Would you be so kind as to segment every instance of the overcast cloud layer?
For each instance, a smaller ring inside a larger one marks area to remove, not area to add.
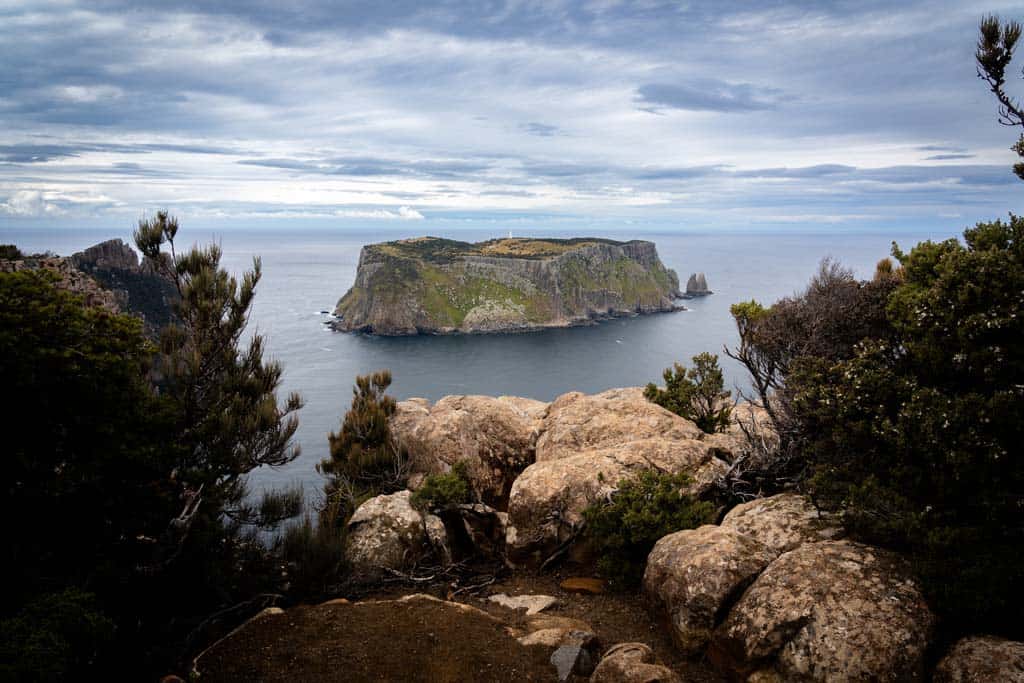
[[[1024,209],[1024,185],[1012,175],[1014,132],[997,124],[994,100],[974,73],[973,48],[983,11],[1024,20],[1023,0],[973,2],[638,2],[541,0],[442,2],[318,1],[192,2],[0,0],[0,226],[124,225],[161,207],[199,225],[373,226],[420,220],[424,227],[491,226],[510,229],[627,226],[666,229],[870,229],[959,227]],[[1010,88],[1023,95],[1019,56]]]

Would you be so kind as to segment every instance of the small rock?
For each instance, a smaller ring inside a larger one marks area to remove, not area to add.
[[[594,671],[600,646],[596,635],[588,631],[571,631],[563,637],[562,643],[552,655],[550,661],[556,668],[560,681],[567,681],[572,674],[585,677],[589,676]]]
[[[595,578],[573,577],[562,581],[560,585],[561,589],[571,593],[598,595],[606,592],[607,586],[604,580]]]
[[[657,664],[653,651],[644,643],[621,643],[609,649],[605,654],[591,676],[590,683],[682,683],[682,679],[667,667]]]
[[[510,596],[503,593],[489,596],[490,601],[513,610],[522,609],[526,609],[526,615],[534,615],[557,604],[558,600],[554,596],[540,595],[532,595]]]
[[[936,668],[933,680],[937,683],[982,683],[990,681],[998,681],[1008,683],[1024,683],[1024,642],[1012,641],[992,636],[971,636],[959,640],[943,658]]]

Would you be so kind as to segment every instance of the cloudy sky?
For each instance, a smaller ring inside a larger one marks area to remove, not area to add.
[[[593,0],[442,1],[352,0],[93,1],[0,0],[0,227],[124,225],[165,206],[192,224],[369,227],[420,221],[424,230],[464,226],[555,227],[632,225],[638,228],[865,230],[951,227],[1024,210],[1024,185],[1012,175],[1014,132],[997,124],[993,98],[974,74],[973,53],[978,21],[985,11],[1024,20],[1024,0],[972,2],[681,2]],[[1024,96],[1024,80],[1014,79],[1010,87]]]

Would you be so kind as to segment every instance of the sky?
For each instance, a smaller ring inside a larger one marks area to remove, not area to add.
[[[997,123],[995,100],[975,74],[973,55],[979,21],[986,12],[1024,21],[1024,0],[972,2],[683,2],[592,0],[363,1],[0,0],[0,228],[128,226],[159,209],[171,210],[184,225],[412,229],[425,234],[464,227],[524,232],[531,229],[816,230],[957,229],[1024,209],[1024,185],[1011,173],[1016,132]],[[1023,53],[1012,64],[1010,90],[1024,97]]]

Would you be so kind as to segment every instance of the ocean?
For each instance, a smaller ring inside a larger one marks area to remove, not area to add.
[[[327,433],[338,428],[351,399],[354,376],[385,368],[393,373],[392,395],[399,399],[419,396],[434,400],[449,394],[517,395],[548,401],[567,391],[597,392],[612,387],[633,386],[659,380],[663,369],[705,350],[719,354],[728,387],[747,386],[742,369],[720,352],[738,340],[729,311],[730,304],[751,299],[769,303],[800,290],[825,256],[832,256],[861,277],[870,277],[876,262],[888,255],[893,239],[905,249],[924,239],[945,239],[960,234],[953,228],[932,233],[693,233],[593,232],[588,234],[616,239],[646,239],[655,242],[662,261],[677,272],[683,284],[691,272],[704,272],[714,295],[685,302],[688,311],[612,320],[594,326],[505,335],[381,338],[328,331],[322,310],[331,310],[353,281],[362,244],[425,234],[415,223],[409,227],[360,231],[233,229],[215,231],[181,228],[180,243],[219,241],[224,251],[223,265],[237,274],[251,265],[253,255],[262,257],[263,272],[249,326],[266,337],[268,355],[284,365],[283,392],[298,391],[305,400],[297,436],[303,455],[283,468],[257,470],[249,477],[252,491],[299,483],[314,500],[324,483],[313,467],[328,454]],[[0,243],[16,243],[23,251],[52,251],[64,255],[116,236],[130,242],[130,230],[0,230]],[[504,232],[444,231],[437,236],[472,241],[504,236]],[[534,232],[530,235],[566,237],[582,233]]]

